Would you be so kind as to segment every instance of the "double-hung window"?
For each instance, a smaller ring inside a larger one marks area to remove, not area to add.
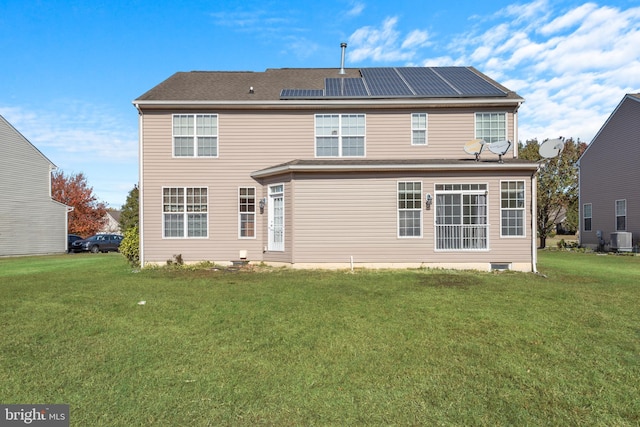
[[[241,187],[239,190],[239,238],[255,238],[256,204],[256,191],[255,187]]]
[[[589,203],[583,205],[583,231],[592,231],[592,205],[593,204]]]
[[[173,117],[173,153],[175,157],[218,157],[218,116],[215,114],[175,114]]]
[[[490,143],[498,141],[502,141],[507,139],[506,134],[506,113],[497,113],[476,113],[475,118],[475,138],[482,139],[486,142]]]
[[[410,182],[398,182],[397,196],[398,198],[398,237],[422,237],[422,184],[420,181]]]
[[[435,189],[435,211],[436,250],[483,250],[488,248],[487,193],[487,184],[436,184]]]
[[[621,200],[616,200],[615,203],[616,227],[616,231],[626,231],[626,218],[627,214],[626,210],[627,206],[625,198]]]
[[[501,184],[501,236],[525,236],[524,218],[525,214],[525,181],[503,181]]]
[[[411,145],[427,145],[428,141],[427,136],[427,113],[413,113],[411,117],[412,131],[412,136]]]
[[[317,114],[315,118],[316,145],[315,150],[317,157],[363,157],[365,154],[365,114]]]
[[[207,237],[208,233],[208,203],[207,188],[195,187],[165,187],[163,190],[163,236],[167,238],[198,238]]]

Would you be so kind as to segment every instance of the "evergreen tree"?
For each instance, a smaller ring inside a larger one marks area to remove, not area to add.
[[[120,222],[119,220],[122,233],[126,233],[130,229],[139,225],[139,190],[136,184],[133,189],[129,192],[125,204],[121,207]]]

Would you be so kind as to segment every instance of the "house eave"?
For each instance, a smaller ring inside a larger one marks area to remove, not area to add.
[[[457,160],[453,161],[429,162],[411,161],[407,162],[399,161],[377,162],[373,163],[365,162],[361,163],[338,160],[334,163],[303,162],[295,161],[252,172],[251,177],[255,179],[260,179],[293,172],[302,173],[359,172],[398,172],[426,171],[433,172],[456,171],[528,171],[535,173],[539,168],[539,164],[527,162],[507,162],[501,163],[497,160],[489,161]]]
[[[448,106],[457,107],[487,106],[504,107],[518,107],[524,102],[524,98],[440,98],[436,99],[430,98],[416,98],[406,97],[400,98],[364,99],[360,98],[346,99],[299,99],[246,101],[210,100],[133,100],[133,104],[138,110],[147,109],[161,110],[178,108],[183,109],[221,108],[234,109],[259,109],[263,108],[276,109],[305,108],[320,108],[324,107],[339,108],[359,107],[376,108],[401,107],[405,106],[444,107]]]

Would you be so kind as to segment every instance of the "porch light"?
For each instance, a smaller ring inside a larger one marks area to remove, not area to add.
[[[266,203],[266,198],[263,198],[259,200],[259,204],[260,212],[261,214],[262,212],[263,214]]]
[[[429,193],[427,193],[425,197],[426,201],[426,209],[429,210],[430,210],[432,204],[433,198],[432,200],[432,195]]]

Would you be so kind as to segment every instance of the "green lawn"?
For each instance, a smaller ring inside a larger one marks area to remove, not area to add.
[[[256,269],[252,271],[152,269],[133,273],[120,254],[77,255],[0,259],[0,403],[70,403],[72,426],[365,425],[640,425],[640,257],[540,251],[539,275],[519,273],[487,273],[435,270],[295,271],[284,269]]]

